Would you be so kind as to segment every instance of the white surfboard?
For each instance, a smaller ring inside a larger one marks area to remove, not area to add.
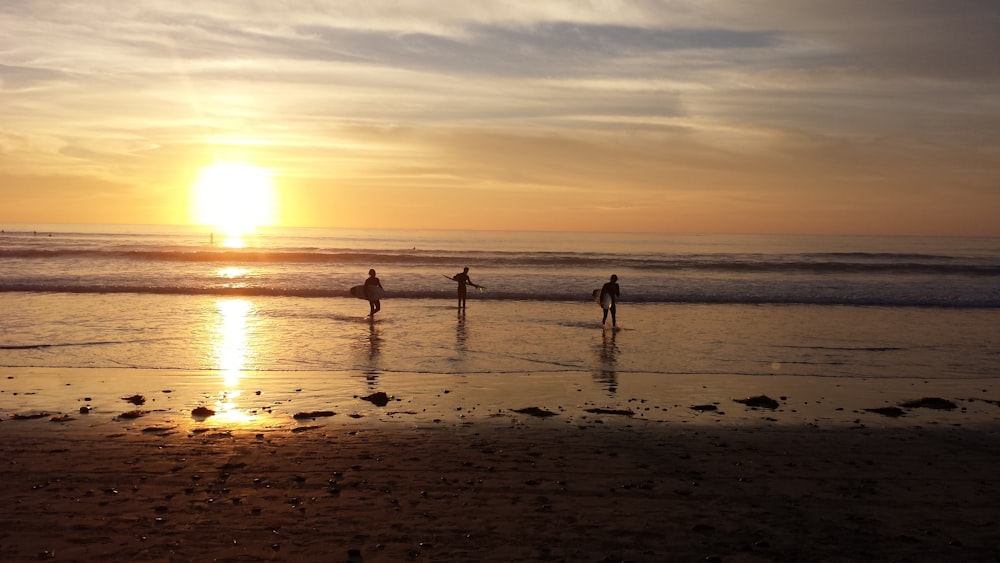
[[[609,309],[612,303],[612,296],[609,294],[605,294],[602,300],[601,293],[601,289],[595,289],[592,293],[595,303],[599,304],[603,309]]]
[[[354,297],[365,300],[380,300],[384,295],[384,289],[378,286],[371,286],[359,285],[350,288],[350,294]]]

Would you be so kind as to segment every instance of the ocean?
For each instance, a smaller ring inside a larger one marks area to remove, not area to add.
[[[879,382],[919,382],[958,394],[991,392],[1000,374],[1000,238],[562,233],[305,229],[266,229],[238,240],[192,227],[79,225],[33,225],[30,230],[7,225],[0,239],[0,373],[16,374],[19,387],[9,382],[0,408],[74,408],[30,396],[30,380],[56,377],[97,378],[132,388],[175,387],[196,377],[223,377],[228,391],[281,380],[313,406],[381,388],[390,380],[413,396],[456,386],[546,404],[600,400],[612,406],[654,399],[674,405],[711,399],[704,391],[725,380],[728,394],[765,390],[786,395],[800,386],[822,384],[830,393],[856,397]],[[590,295],[615,273],[621,286],[617,331],[601,329],[601,310]],[[366,301],[350,298],[349,287],[363,283],[370,267],[376,269],[386,291],[381,312],[371,321]],[[467,310],[458,311],[453,276],[465,267],[484,291],[470,290]]]

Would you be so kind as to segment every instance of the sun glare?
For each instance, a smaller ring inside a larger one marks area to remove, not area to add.
[[[219,162],[201,169],[193,185],[193,218],[196,223],[218,229],[230,237],[237,237],[252,232],[257,227],[271,225],[275,222],[276,197],[271,172],[259,166],[237,162]]]
[[[238,400],[242,393],[239,386],[248,362],[248,358],[252,353],[249,342],[249,318],[253,311],[252,303],[245,300],[238,299],[217,301],[217,308],[221,315],[221,322],[218,327],[219,339],[216,348],[218,366],[223,378],[224,389],[215,405],[218,419],[230,422],[244,422],[248,420],[246,413],[240,408]]]

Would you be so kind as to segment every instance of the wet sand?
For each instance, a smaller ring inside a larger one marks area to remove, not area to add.
[[[900,418],[857,409],[867,404],[848,405],[837,424],[824,424],[786,408],[749,407],[720,394],[716,411],[670,406],[680,419],[648,420],[618,409],[514,410],[537,405],[520,402],[473,417],[441,401],[414,399],[390,416],[387,409],[353,396],[357,409],[239,423],[214,417],[193,417],[191,408],[156,411],[134,419],[71,412],[31,418],[40,411],[5,412],[0,432],[0,560],[11,561],[615,561],[997,561],[1000,557],[998,406],[982,399],[947,412],[921,405],[904,408]],[[148,407],[119,399],[121,412]]]

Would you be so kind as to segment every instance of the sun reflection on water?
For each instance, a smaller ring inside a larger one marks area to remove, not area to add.
[[[247,300],[235,299],[218,301],[216,305],[221,315],[221,321],[218,327],[219,338],[215,349],[218,367],[223,381],[223,389],[215,405],[216,417],[220,422],[247,422],[251,417],[241,408],[238,401],[243,392],[239,387],[252,352],[249,345],[248,319],[253,311],[253,304]]]
[[[219,277],[231,279],[240,278],[245,276],[249,274],[249,270],[245,268],[239,267],[225,267],[219,269],[217,273]]]
[[[239,249],[245,247],[245,243],[242,236],[236,235],[228,235],[223,241],[223,246],[229,248]]]

